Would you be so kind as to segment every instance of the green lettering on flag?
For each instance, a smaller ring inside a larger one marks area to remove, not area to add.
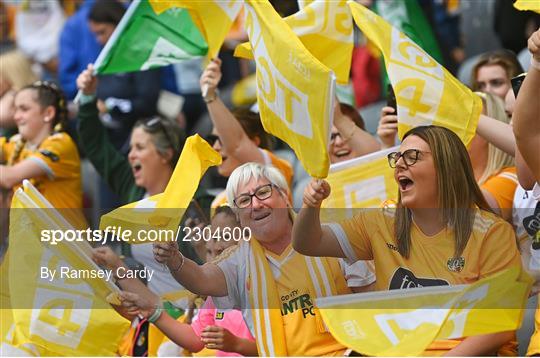
[[[95,66],[96,73],[103,74],[138,71],[164,66],[184,60],[207,55],[208,47],[206,41],[192,20],[187,9],[174,8],[157,15],[147,0],[135,0],[131,4],[118,26],[96,61]]]

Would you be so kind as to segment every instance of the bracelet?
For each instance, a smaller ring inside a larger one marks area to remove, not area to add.
[[[147,319],[150,323],[154,323],[159,319],[162,314],[164,309],[163,308],[161,302],[158,304],[157,304],[154,311]]]
[[[182,268],[185,262],[185,258],[183,254],[180,252],[179,252],[181,257],[181,261],[177,268],[173,269],[168,268],[171,273],[178,273]]]
[[[531,61],[530,66],[535,69],[540,71],[540,61],[535,60],[534,57],[531,56]]]
[[[206,104],[207,102],[207,104],[212,102],[217,99],[217,98],[219,94],[219,90],[217,89],[214,90],[214,95],[211,97],[207,96],[209,95],[203,96],[203,99]]]

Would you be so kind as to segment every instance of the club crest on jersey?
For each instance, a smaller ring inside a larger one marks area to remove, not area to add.
[[[456,272],[461,272],[464,267],[465,263],[465,259],[462,257],[457,258],[453,257],[454,258],[449,258],[447,262],[447,269],[448,267],[449,271]]]
[[[224,312],[222,311],[216,311],[215,318],[217,320],[223,320],[224,316]]]

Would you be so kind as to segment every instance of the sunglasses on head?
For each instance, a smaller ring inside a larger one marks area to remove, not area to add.
[[[169,132],[163,122],[165,120],[158,116],[150,118],[143,123],[143,125],[148,132],[153,133],[157,132],[158,131],[162,131],[165,136],[171,147],[171,148],[175,149],[175,143],[176,143],[171,136]]]

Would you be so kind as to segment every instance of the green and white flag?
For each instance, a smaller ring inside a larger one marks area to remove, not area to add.
[[[208,45],[186,9],[175,8],[165,11],[158,15],[147,0],[135,0],[131,4],[109,40],[101,52],[94,65],[96,74],[107,74],[125,72],[141,71],[164,66],[187,59],[205,56],[208,50]]]

